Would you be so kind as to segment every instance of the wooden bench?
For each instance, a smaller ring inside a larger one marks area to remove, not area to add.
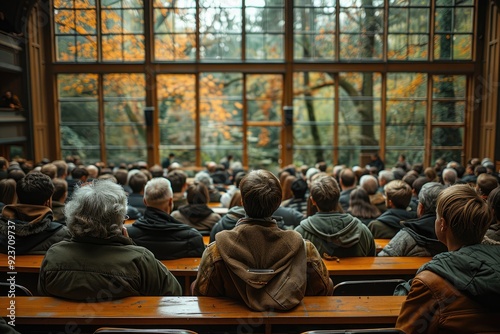
[[[300,328],[304,330],[317,329],[327,324],[328,328],[365,327],[393,327],[405,297],[396,296],[358,297],[307,297],[294,309],[286,312],[276,311],[254,312],[238,301],[225,298],[201,297],[149,297],[139,296],[112,301],[92,302],[76,302],[50,297],[15,297],[15,317],[16,329],[24,333],[34,329],[41,331],[45,329],[52,331],[71,327],[74,333],[90,333],[97,328],[105,326],[138,327],[159,327],[192,329],[201,333],[214,329],[233,332],[273,333],[278,332],[298,332]],[[10,304],[10,298],[0,296],[0,308],[6,310]]]

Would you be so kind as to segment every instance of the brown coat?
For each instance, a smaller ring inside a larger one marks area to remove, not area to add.
[[[278,228],[275,222],[265,221],[241,223],[241,220],[233,230],[219,232],[216,236],[216,242],[210,244],[204,253],[199,266],[198,275],[193,288],[195,295],[214,296],[223,296],[241,300],[251,309],[260,311],[273,309],[278,310],[288,310],[300,303],[304,295],[331,295],[333,290],[333,283],[329,277],[328,272],[316,248],[308,241],[304,241],[296,231],[284,231]]]
[[[494,311],[473,300],[455,288],[451,283],[440,276],[428,270],[424,270],[417,275],[412,283],[410,292],[402,307],[401,312],[397,320],[396,327],[408,334],[413,333],[472,333],[487,332],[491,333],[500,331],[500,310]]]

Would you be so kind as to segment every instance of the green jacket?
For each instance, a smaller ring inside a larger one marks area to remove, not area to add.
[[[74,238],[69,241],[63,241],[54,245],[47,251],[41,266],[38,287],[40,294],[76,300],[82,300],[91,302],[115,299],[130,296],[151,296],[182,295],[182,289],[176,279],[162,263],[155,259],[154,255],[146,248],[134,245],[131,239],[120,236],[108,239],[90,238]]]
[[[298,232],[306,239],[311,241],[315,245],[322,257],[345,257],[376,256],[376,248],[373,236],[369,230],[359,219],[344,213],[331,213],[319,212],[304,220],[294,230]]]

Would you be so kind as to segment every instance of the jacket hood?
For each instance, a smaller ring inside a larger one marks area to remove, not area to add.
[[[391,227],[401,229],[402,227],[401,222],[404,221],[416,218],[416,213],[413,211],[409,211],[401,209],[393,208],[387,210],[378,217],[377,220]]]
[[[195,223],[202,221],[213,213],[213,210],[208,207],[207,205],[203,204],[189,204],[183,206],[179,208],[179,212],[183,215],[188,218],[190,222]]]
[[[222,226],[222,230],[230,230],[234,228],[239,219],[244,218],[246,214],[244,208],[241,206],[237,206],[230,208],[226,214],[221,218],[220,223]]]
[[[248,285],[254,289],[261,289],[266,288],[270,281],[290,268],[291,264],[301,259],[303,260],[304,277],[305,279],[306,260],[304,242],[300,234],[289,231],[276,232],[272,234],[268,233],[270,228],[279,229],[275,221],[269,218],[265,219],[244,218],[239,220],[236,226],[240,232],[233,230],[218,233],[215,237],[218,249],[222,257],[230,272],[236,275]],[[262,252],[261,247],[268,247],[267,252]],[[266,240],[266,244],[262,246],[262,240]],[[291,238],[289,233],[293,234]],[[245,233],[241,232],[242,228]]]
[[[425,214],[419,218],[403,222],[403,226],[406,226],[402,229],[409,233],[418,245],[427,249],[433,256],[440,253],[447,251],[447,247],[437,239],[435,232],[435,224],[436,214]]]
[[[13,221],[16,227],[15,231],[17,236],[26,236],[38,233],[45,230],[49,226],[53,219],[53,215],[52,211],[49,207],[37,205],[16,204],[14,205],[7,205],[3,208],[2,213],[0,227],[0,233],[7,234],[8,225],[8,221]]]
[[[314,215],[301,222],[300,226],[310,233],[315,235],[329,243],[333,243],[340,247],[351,247],[359,242],[361,234],[360,225],[358,225],[363,223],[357,218],[345,213],[327,213],[319,212]]]
[[[457,289],[471,298],[484,305],[491,308],[499,309],[498,301],[500,297],[500,267],[499,263],[500,255],[500,248],[496,245],[480,245],[465,246],[456,251],[442,253],[437,255],[429,262],[420,268],[419,271],[428,270],[433,272],[447,280]]]
[[[142,229],[155,230],[168,231],[170,228],[173,232],[177,232],[181,228],[185,226],[185,230],[191,230],[191,227],[180,222],[175,219],[165,212],[155,208],[151,207],[147,207],[143,217],[140,218],[131,225]]]

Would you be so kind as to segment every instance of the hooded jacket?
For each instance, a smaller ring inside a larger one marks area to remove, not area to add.
[[[246,215],[244,208],[241,206],[235,206],[228,210],[227,214],[225,215],[215,224],[210,233],[210,242],[215,241],[215,235],[219,232],[223,230],[230,230],[234,228],[239,219],[244,218]],[[279,207],[273,214],[272,218],[275,220],[279,228],[285,230],[291,230],[300,224],[300,222],[304,217],[302,214],[293,209],[289,208]]]
[[[391,208],[384,212],[379,217],[368,224],[368,227],[372,233],[374,238],[379,239],[377,238],[389,239],[393,238],[397,233],[403,226],[400,222],[416,218],[416,211],[409,211],[402,209],[395,208]]]
[[[496,223],[491,225],[488,230],[487,230],[482,243],[485,244],[500,245],[500,223]]]
[[[53,244],[65,239],[69,239],[71,235],[65,226],[59,223],[53,221],[53,215],[52,211],[49,207],[38,205],[14,204],[16,205],[8,205],[3,208],[0,218],[0,252],[7,254],[8,248],[8,235],[13,231],[15,236],[15,250],[17,255],[28,254],[44,254]]]
[[[106,239],[87,237],[80,237],[58,243],[48,250],[41,265],[38,288],[40,294],[75,300],[96,301],[116,299],[131,296],[149,296],[182,295],[182,288],[176,279],[162,263],[158,261],[150,251],[143,247],[134,245],[131,239],[123,236],[116,236]]]
[[[215,236],[216,242],[210,244],[202,257],[193,290],[195,295],[214,296],[223,296],[241,300],[254,311],[273,310],[288,310],[296,306],[305,295],[332,295],[333,285],[326,268],[316,249],[310,242],[304,241],[300,235],[293,231],[281,230],[273,219],[260,219],[244,218],[239,221],[234,229],[220,232]]]
[[[357,218],[345,213],[333,213],[319,212],[314,215],[309,217],[301,222],[295,230],[301,234],[303,238],[311,241],[316,247],[321,255],[326,258],[331,257],[343,257],[372,256],[376,256],[376,248],[373,236],[366,226]]]
[[[435,231],[435,226],[436,214],[426,214],[416,219],[407,221],[402,223],[404,227],[395,235],[378,255],[379,256],[418,256],[422,257],[431,256],[447,251],[446,246],[438,240]]]
[[[465,246],[456,251],[446,252],[437,255],[429,262],[421,267],[413,280],[409,294],[402,306],[400,314],[397,320],[396,327],[408,333],[499,333],[500,306],[498,302],[500,298],[500,246],[480,245]]]
[[[213,227],[221,218],[219,214],[214,213],[207,205],[203,204],[189,204],[179,208],[179,210],[172,212],[171,216],[178,221],[190,226],[207,235],[208,235]]]
[[[127,231],[129,236],[138,246],[142,246],[150,250],[158,260],[165,260],[176,259],[186,257],[201,257],[205,247],[202,235],[195,229],[177,221],[168,214],[158,209],[151,207],[147,207],[144,216],[134,222],[131,226],[127,226]]]

